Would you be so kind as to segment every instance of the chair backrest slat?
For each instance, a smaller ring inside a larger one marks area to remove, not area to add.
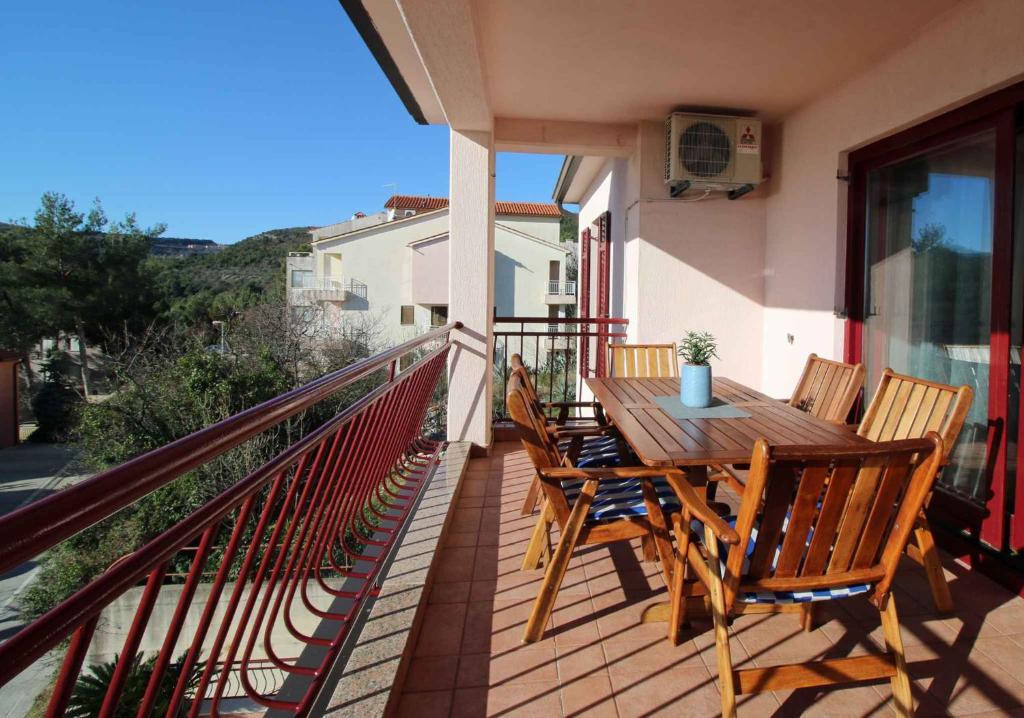
[[[827,573],[831,574],[849,571],[853,556],[862,537],[868,513],[874,501],[875,494],[885,467],[884,459],[873,458],[865,461],[858,473],[851,490],[843,518],[837,533]]]
[[[758,529],[757,540],[751,557],[748,575],[754,578],[764,577],[771,572],[780,538],[784,529],[783,524],[792,499],[796,473],[786,467],[774,466],[770,476],[770,481],[765,493],[761,520]]]
[[[946,460],[953,449],[967,416],[973,396],[973,390],[967,385],[956,387],[896,373],[886,368],[858,430],[858,434],[873,441],[889,441],[924,437],[930,431],[936,431],[943,439]]]
[[[790,399],[789,404],[818,418],[835,423],[841,423],[845,421],[863,385],[864,375],[864,368],[862,364],[850,364],[821,358],[814,354],[810,354],[803,372]]]
[[[614,377],[629,377],[646,378],[679,377],[676,344],[608,344],[609,362],[609,376]]]
[[[806,553],[802,569],[806,575],[819,575],[825,571],[832,546],[845,509],[850,489],[857,475],[859,467],[849,462],[833,467],[815,525],[815,529]]]
[[[803,473],[790,514],[781,550],[775,571],[775,577],[791,577],[797,575],[817,510],[817,506],[827,477],[827,465],[808,467]]]
[[[854,554],[850,568],[855,570],[869,567],[878,555],[879,544],[885,532],[886,524],[893,519],[893,509],[904,487],[903,478],[907,474],[911,456],[904,456],[889,463],[885,468],[878,486],[872,506],[864,523],[861,539]]]
[[[726,562],[726,600],[730,605],[740,590],[805,590],[842,587],[866,581],[876,582],[876,591],[887,592],[899,558],[943,457],[943,442],[937,433],[930,433],[926,438],[869,444],[859,447],[770,447],[765,439],[758,440],[735,526],[741,540],[730,549]]]

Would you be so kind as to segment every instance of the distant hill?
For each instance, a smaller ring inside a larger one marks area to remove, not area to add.
[[[285,286],[284,265],[288,252],[306,248],[310,240],[309,226],[270,230],[218,248],[215,252],[183,257],[155,257],[151,260],[156,274],[156,281],[164,304],[159,309],[172,317],[188,321],[198,321],[227,317],[233,312],[265,302],[284,303]]]
[[[161,236],[152,240],[152,254],[156,256],[188,256],[196,254],[206,254],[219,251],[225,247],[211,240],[205,239],[198,239],[167,237]]]
[[[221,250],[225,246],[208,239],[183,238],[162,236],[153,238],[151,251],[154,256],[187,256],[195,254],[207,254]],[[0,236],[30,238],[32,228],[14,224],[0,222]]]

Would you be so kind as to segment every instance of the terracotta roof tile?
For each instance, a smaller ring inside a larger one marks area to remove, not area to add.
[[[523,202],[509,202],[497,201],[496,206],[496,214],[501,215],[507,215],[553,217],[561,217],[561,213],[557,205],[549,203]],[[448,198],[437,197],[402,195],[392,195],[384,205],[386,209],[412,209],[420,211],[428,211],[446,208],[448,204]]]

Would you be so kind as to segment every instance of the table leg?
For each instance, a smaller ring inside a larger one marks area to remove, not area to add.
[[[682,467],[689,483],[697,489],[704,489],[704,493],[708,493],[713,485],[708,483],[708,466],[704,465]],[[649,623],[668,622],[671,611],[671,602],[661,602],[651,605],[645,609],[641,617],[641,623]]]

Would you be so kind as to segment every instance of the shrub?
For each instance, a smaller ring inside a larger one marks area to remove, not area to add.
[[[82,402],[81,398],[62,376],[53,376],[42,384],[39,390],[32,399],[32,409],[37,421],[38,429],[29,437],[33,442],[63,442],[68,440],[73,431],[78,418]]]

